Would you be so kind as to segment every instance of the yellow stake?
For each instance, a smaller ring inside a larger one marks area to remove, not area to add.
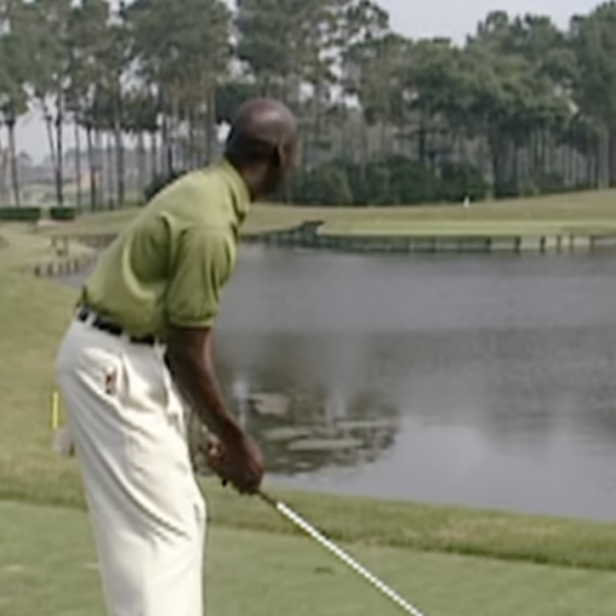
[[[57,431],[59,427],[60,419],[60,406],[59,393],[55,390],[52,395],[52,427],[53,431]]]

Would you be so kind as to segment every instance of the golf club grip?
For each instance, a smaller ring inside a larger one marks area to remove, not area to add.
[[[406,612],[415,616],[426,616],[397,593],[351,557],[351,556],[323,535],[304,519],[283,503],[277,500],[264,492],[260,491],[259,495],[261,499],[274,508],[284,517],[314,539],[323,547],[332,553],[379,590]]]

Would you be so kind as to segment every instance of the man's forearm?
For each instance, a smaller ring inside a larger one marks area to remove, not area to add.
[[[165,359],[168,368],[181,393],[191,405],[203,423],[215,434],[224,441],[232,441],[238,439],[242,433],[241,428],[235,419],[228,411],[217,380],[211,358],[202,353],[196,353],[191,349],[179,351],[168,352]]]

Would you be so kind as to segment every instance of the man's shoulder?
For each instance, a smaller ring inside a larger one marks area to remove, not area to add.
[[[215,191],[215,177],[214,179],[208,167],[204,169],[192,170],[185,173],[163,188],[152,200],[151,204],[169,204],[176,203],[181,198],[184,202],[188,199],[202,199]]]
[[[233,199],[225,176],[218,165],[214,164],[207,167],[186,172],[163,189],[153,198],[149,205],[154,209],[162,210],[203,205],[207,204],[220,205]]]

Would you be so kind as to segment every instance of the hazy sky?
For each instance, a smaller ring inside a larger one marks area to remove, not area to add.
[[[501,0],[497,2],[493,0],[431,0],[419,2],[419,0],[379,0],[379,4],[390,12],[392,29],[413,37],[436,36],[447,36],[459,41],[463,40],[465,35],[473,32],[477,24],[489,11],[501,9],[513,14],[533,13],[550,15],[560,27],[565,27],[573,14],[587,12],[598,4],[597,0]],[[43,128],[36,114],[32,113],[20,120],[18,136],[18,146],[39,161],[47,152],[47,142]],[[72,129],[66,131],[66,144],[69,148],[73,143]]]
[[[430,0],[421,3],[417,0],[380,0],[379,4],[390,12],[392,28],[408,35],[417,37],[441,35],[463,41],[465,35],[474,31],[477,23],[493,10],[504,10],[512,14],[522,14],[529,13],[550,15],[562,27],[566,26],[572,14],[588,12],[601,2],[596,0]]]

